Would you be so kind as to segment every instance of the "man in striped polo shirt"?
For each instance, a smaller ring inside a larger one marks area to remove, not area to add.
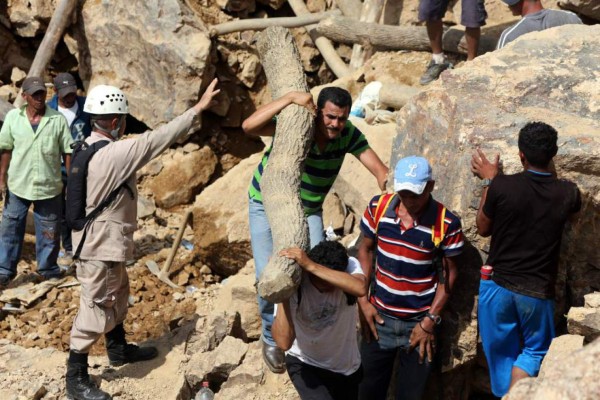
[[[396,377],[396,399],[420,399],[426,384],[435,350],[435,331],[441,320],[440,315],[456,277],[457,264],[456,258],[463,250],[463,237],[460,220],[430,196],[435,183],[432,179],[431,167],[423,157],[410,156],[400,160],[395,167],[394,187],[395,195],[380,202],[381,196],[375,196],[367,207],[361,222],[361,230],[364,236],[359,248],[358,258],[368,279],[374,274],[374,282],[369,296],[359,298],[359,311],[363,336],[361,347],[364,375],[359,392],[359,399],[385,399],[392,373],[395,357],[401,355]],[[376,256],[376,266],[372,267],[374,252]],[[442,269],[445,280],[440,279]]]
[[[376,177],[379,187],[383,190],[386,184],[388,169],[369,146],[365,137],[348,119],[352,98],[346,90],[335,87],[329,87],[321,90],[315,107],[310,93],[300,92],[291,92],[259,108],[247,119],[243,122],[242,127],[247,134],[255,136],[273,136],[275,132],[275,116],[288,105],[295,104],[306,107],[313,112],[317,109],[315,136],[305,162],[305,169],[302,175],[300,195],[308,222],[311,248],[323,241],[322,205],[339,172],[346,154],[351,152]],[[271,146],[265,153],[254,174],[249,190],[249,222],[252,248],[257,280],[268,262],[273,248],[271,229],[262,202],[260,183],[263,171],[267,166],[269,156],[271,151]],[[262,320],[263,357],[270,370],[277,373],[284,372],[284,353],[276,345],[271,333],[274,305],[259,297],[258,301]]]

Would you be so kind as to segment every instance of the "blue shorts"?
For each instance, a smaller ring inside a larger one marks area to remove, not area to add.
[[[484,4],[484,0],[461,0],[461,24],[466,27],[471,28],[477,28],[485,25],[486,23],[487,13]],[[446,13],[449,2],[449,0],[420,0],[418,16],[419,21],[438,21],[442,19]]]
[[[555,335],[554,324],[554,300],[540,299],[516,293],[497,285],[493,280],[480,280],[478,316],[480,334],[490,373],[492,391],[495,396],[502,397],[507,393],[510,387],[512,368],[517,367],[531,376],[537,376],[543,358],[546,354],[551,342]]]

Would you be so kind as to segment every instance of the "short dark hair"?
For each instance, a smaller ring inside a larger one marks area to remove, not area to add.
[[[346,248],[338,242],[334,241],[328,241],[324,240],[311,249],[307,254],[310,259],[315,262],[331,269],[338,271],[346,271],[349,259]],[[355,304],[357,300],[355,296],[345,293],[347,301],[347,305],[351,306]]]
[[[558,135],[556,130],[551,126],[542,122],[529,122],[520,130],[518,140],[518,148],[524,155],[529,164],[535,167],[546,168],[552,159],[557,153],[558,149],[557,144],[557,139]]]
[[[314,247],[308,252],[308,257],[315,262],[334,270],[339,271],[345,271],[348,264],[348,255],[345,247],[338,242],[332,241],[322,241]]]
[[[337,87],[326,87],[321,90],[318,97],[317,102],[317,108],[320,110],[324,108],[327,101],[331,102],[337,106],[341,108],[350,107],[352,103],[352,99],[350,94],[347,90]]]

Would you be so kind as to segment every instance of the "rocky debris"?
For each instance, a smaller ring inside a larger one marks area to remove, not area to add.
[[[347,211],[345,206],[342,202],[339,197],[332,189],[327,195],[323,204],[323,222],[326,230],[330,225],[334,230],[339,232],[344,230],[344,226],[346,219]]]
[[[585,296],[585,307],[572,307],[569,311],[567,317],[567,324],[569,333],[576,335],[581,335],[585,338],[585,342],[589,343],[600,337],[600,292],[595,292]]]
[[[207,84],[212,75],[208,67],[211,45],[207,31],[203,24],[183,2],[176,0],[169,0],[156,3],[146,3],[143,8],[129,1],[109,6],[101,2],[87,2],[83,4],[82,20],[75,30],[73,37],[76,47],[74,56],[78,58],[80,75],[85,83],[94,86],[101,83],[116,85],[127,93],[131,115],[151,127],[156,127],[183,113],[197,100],[200,89],[199,77],[205,77]]]
[[[153,199],[140,195],[137,202],[137,219],[143,219],[151,216],[156,212],[156,207]]]
[[[224,276],[229,276],[234,271],[240,270],[251,257],[249,241],[247,192],[254,170],[260,161],[262,154],[258,153],[245,159],[205,189],[197,196],[193,207],[194,211],[194,220],[195,244],[206,259],[208,264],[213,271]]]
[[[214,172],[218,162],[217,158],[212,150],[209,146],[204,146],[202,149],[188,153],[180,152],[174,152],[171,159],[162,156],[162,162],[163,168],[155,177],[149,178],[148,188],[154,193],[154,198],[158,206],[162,208],[170,208],[175,206],[189,203],[195,194],[203,188],[209,181]]]
[[[198,387],[202,382],[207,380],[212,383],[217,385],[226,381],[230,374],[242,361],[248,350],[248,344],[239,339],[230,336],[226,336],[216,349],[210,352],[193,354],[187,363],[186,381],[193,387]]]
[[[11,103],[8,102],[8,100],[2,98],[2,91],[0,91],[0,124],[3,122],[5,117],[6,113],[14,108]],[[10,86],[2,86],[0,89],[2,89]]]
[[[577,13],[593,19],[600,22],[600,3],[595,0],[559,0],[558,5],[562,8],[573,11]]]
[[[9,20],[19,36],[33,38],[45,29],[54,11],[55,2],[48,0],[41,0],[32,2],[16,1],[12,1],[6,9]]]
[[[543,378],[525,378],[518,382],[503,399],[509,400],[588,400],[597,399],[600,395],[600,381],[598,377],[600,373],[600,364],[598,360],[600,356],[600,339],[573,353],[561,363],[554,368],[546,371]]]
[[[445,365],[459,365],[470,360],[475,354],[476,336],[468,335],[466,341],[459,339],[464,331],[474,323],[474,297],[477,293],[478,269],[485,257],[481,252],[487,249],[488,241],[477,236],[475,230],[475,217],[480,195],[480,184],[470,171],[469,164],[472,152],[479,146],[490,156],[496,153],[502,154],[505,174],[522,170],[516,146],[518,131],[526,122],[541,119],[557,128],[559,135],[559,152],[555,162],[559,176],[575,181],[583,193],[583,206],[581,218],[572,227],[563,244],[564,249],[560,268],[563,285],[565,279],[575,302],[582,303],[584,294],[592,290],[600,279],[600,271],[597,266],[598,248],[589,245],[598,234],[600,210],[598,160],[600,156],[599,93],[595,70],[600,58],[599,26],[569,26],[528,35],[504,49],[481,56],[459,69],[443,73],[440,79],[418,95],[400,111],[391,160],[393,166],[399,158],[412,154],[424,155],[432,163],[436,187],[433,195],[460,216],[467,239],[477,248],[467,247],[458,284],[466,287],[453,289],[462,296],[452,296],[445,321],[456,327],[449,341],[452,349],[444,360]],[[566,313],[564,289],[559,288],[557,313]]]
[[[553,340],[547,353],[543,360],[538,377],[540,379],[544,379],[547,372],[557,368],[569,359],[572,355],[572,353],[582,348],[584,344],[584,336],[568,334],[557,337]]]
[[[255,285],[256,281],[253,260],[250,260],[243,269],[236,274],[231,276],[222,282],[219,292],[215,302],[214,312],[226,312],[232,310],[236,310],[240,315],[240,327],[243,333],[243,338],[250,340],[256,340],[260,338],[261,332],[261,321],[256,299],[257,293]]]

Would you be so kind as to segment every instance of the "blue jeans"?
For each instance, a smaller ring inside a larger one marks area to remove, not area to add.
[[[34,218],[36,237],[36,255],[38,272],[47,279],[60,276],[60,270],[56,262],[59,250],[59,227],[62,204],[62,198],[60,194],[54,198],[32,201],[19,197],[7,190],[0,230],[0,275],[15,277],[17,270],[17,264],[21,255],[26,227],[26,219],[29,206],[33,203],[34,207]]]
[[[488,363],[490,374],[492,391],[495,396],[502,397],[508,392],[511,381],[512,368],[517,367],[525,372],[530,376],[537,376],[542,361],[549,348],[551,342],[555,335],[554,326],[554,301],[549,299],[540,299],[516,293],[500,286],[492,280],[480,280],[478,311],[479,328],[482,344]]]
[[[411,333],[418,321],[408,321],[392,318],[380,313],[380,315],[384,321],[383,325],[376,324],[379,340],[368,343],[362,338],[361,343],[361,355],[363,371],[363,379],[359,387],[359,400],[385,400],[392,375],[395,359],[399,357],[395,379],[396,387],[395,400],[420,400],[424,391],[427,380],[433,364],[428,362],[426,356],[423,364],[419,364],[419,351],[418,347],[409,353],[407,353]]]
[[[273,243],[271,229],[264,208],[263,204],[250,199],[249,202],[249,225],[252,249],[255,266],[256,279],[258,280],[264,268],[268,262],[273,250]],[[262,333],[263,339],[267,344],[275,346],[275,342],[271,333],[271,328],[273,321],[274,305],[258,296],[258,303],[262,321]],[[311,249],[324,239],[322,213],[318,213],[307,216],[307,220],[309,228],[310,242]]]

